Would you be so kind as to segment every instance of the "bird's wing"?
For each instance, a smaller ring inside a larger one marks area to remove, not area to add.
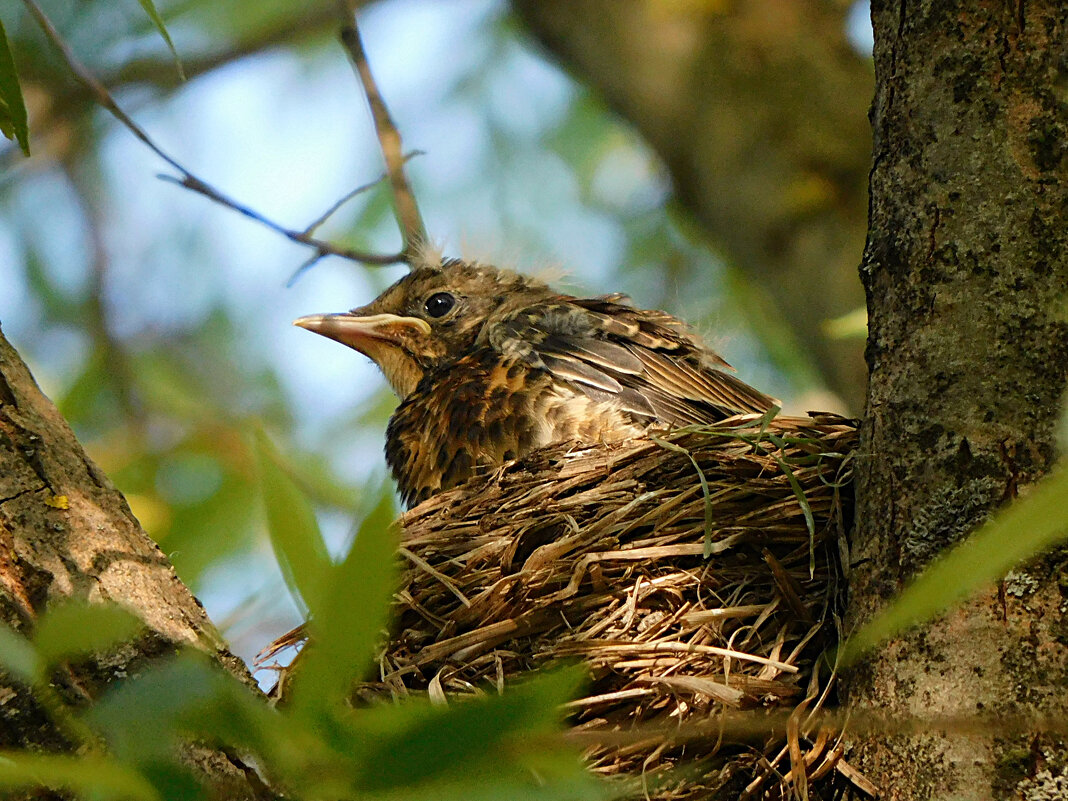
[[[662,312],[637,309],[617,303],[615,297],[586,299],[558,298],[514,311],[499,321],[490,321],[489,343],[503,354],[546,369],[557,378],[572,383],[592,398],[612,400],[634,415],[673,425],[713,422],[739,413],[762,413],[778,403],[735,377],[724,360],[701,344],[682,322]]]

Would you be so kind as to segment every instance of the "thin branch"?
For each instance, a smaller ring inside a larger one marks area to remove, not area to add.
[[[298,267],[287,281],[285,285],[287,289],[292,287],[303,274],[314,266],[323,258],[323,254],[315,253]]]
[[[314,248],[318,257],[332,255],[367,264],[384,265],[407,261],[406,253],[376,254],[336,245],[274,222],[254,210],[227,197],[206,182],[193,174],[156,144],[152,138],[130,117],[118,105],[110,93],[77,59],[65,41],[35,0],[22,1],[48,38],[61,54],[69,69],[97,103],[108,111],[142,143],[182,176],[159,176],[204,196],[266,226],[294,242]]]
[[[311,234],[322,225],[346,203],[353,198],[373,188],[388,178],[388,174],[384,174],[375,180],[358,187],[342,197],[304,229],[304,233]],[[419,155],[425,155],[424,151],[416,150],[403,156],[404,163]]]
[[[341,246],[313,237],[302,231],[286,227],[266,217],[249,207],[223,195],[213,187],[180,167],[181,177],[164,174],[157,175],[160,179],[180,186],[205,197],[265,226],[294,242],[314,248],[316,252],[315,260],[328,255],[337,256],[351,260],[374,265],[388,265],[405,261],[404,253],[386,254],[375,254]]]
[[[409,264],[419,248],[429,242],[426,231],[413,191],[405,173],[402,140],[398,129],[392,118],[371,72],[355,20],[353,3],[342,2],[342,13],[345,21],[340,32],[340,39],[347,50],[355,68],[369,103],[392,190],[394,207],[403,240],[403,253]]]

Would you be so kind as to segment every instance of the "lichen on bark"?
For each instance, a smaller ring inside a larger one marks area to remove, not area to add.
[[[1063,307],[1068,281],[1068,34],[1065,8],[1059,1],[969,4],[897,1],[872,3],[875,33],[876,93],[871,113],[874,136],[869,232],[861,273],[868,296],[870,385],[858,476],[858,523],[852,556],[851,617],[859,624],[927,564],[1050,469],[1055,457],[1054,430],[1065,391],[1068,339]],[[1066,715],[1068,650],[1055,632],[1064,599],[1057,580],[1065,555],[1055,552],[1027,568],[1032,580],[1021,595],[990,588],[929,626],[886,644],[851,676],[851,702],[894,715]],[[1043,763],[1064,763],[1065,743],[1055,736],[1024,731],[1007,737],[967,737],[937,732],[863,743],[861,765],[892,798],[1018,798]],[[1018,782],[1007,790],[1007,758],[1030,746],[1031,760],[1024,770],[1012,759]]]

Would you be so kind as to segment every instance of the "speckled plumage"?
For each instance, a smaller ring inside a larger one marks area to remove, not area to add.
[[[621,441],[657,424],[665,427],[717,421],[736,414],[762,413],[777,402],[734,377],[725,361],[701,344],[682,322],[664,312],[638,309],[623,304],[621,296],[583,299],[557,293],[539,281],[486,266],[451,260],[414,270],[366,306],[344,314],[304,317],[296,323],[366,353],[380,365],[401,401],[387,428],[386,456],[405,503],[410,506],[439,491],[464,483],[477,468],[497,466],[549,444],[571,441],[582,444]]]

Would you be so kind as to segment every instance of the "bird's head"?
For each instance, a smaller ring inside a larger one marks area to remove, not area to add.
[[[402,400],[414,391],[425,372],[457,358],[473,346],[486,323],[525,305],[555,295],[545,284],[534,279],[488,266],[456,260],[445,260],[438,264],[418,267],[389,287],[371,303],[344,313],[308,315],[295,320],[294,324],[344,344],[368,356],[380,367],[395,392]]]

